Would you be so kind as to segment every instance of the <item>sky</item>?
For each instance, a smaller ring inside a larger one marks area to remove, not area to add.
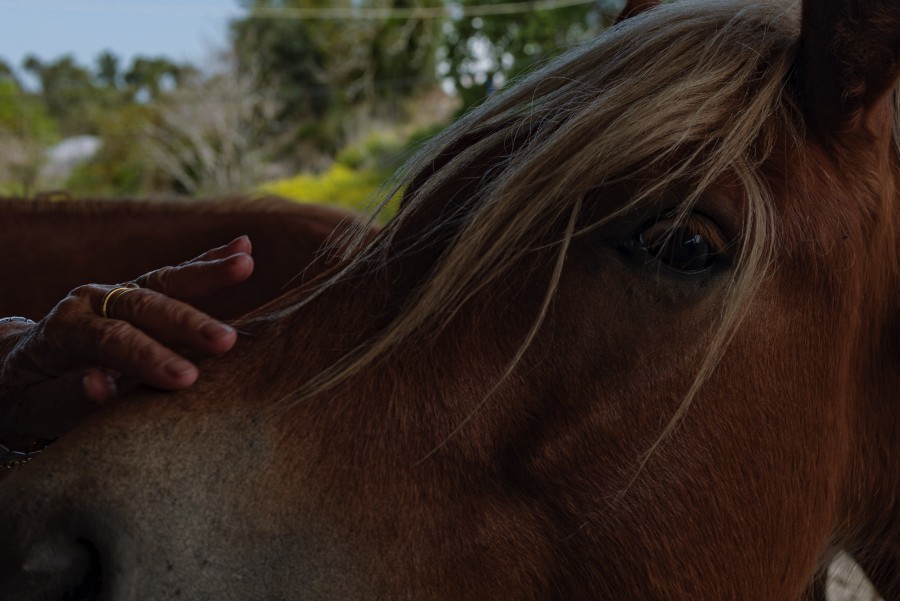
[[[122,59],[120,64],[127,66],[135,55],[154,56],[162,55],[176,61],[188,61],[202,67],[214,50],[226,47],[228,19],[242,15],[237,0],[0,0],[0,58],[18,69],[24,57],[31,53],[44,60],[54,59],[66,54],[73,54],[80,65],[93,66],[97,55],[107,48]]]

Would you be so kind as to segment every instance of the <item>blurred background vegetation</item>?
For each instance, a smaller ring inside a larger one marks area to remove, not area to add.
[[[61,190],[75,196],[107,197],[208,196],[225,193],[272,193],[304,201],[327,202],[359,208],[382,181],[421,143],[445,127],[451,120],[529,68],[590,37],[609,24],[621,3],[614,0],[551,0],[524,2],[505,0],[348,0],[341,4],[326,0],[241,0],[242,16],[231,22],[227,46],[204,68],[155,57],[136,57],[127,65],[110,52],[101,53],[92,64],[77,64],[70,55],[44,62],[31,55],[15,66],[0,61],[0,194],[30,196]]]

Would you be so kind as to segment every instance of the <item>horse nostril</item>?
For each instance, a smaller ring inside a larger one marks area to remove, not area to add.
[[[21,601],[31,601],[35,599],[57,599],[61,601],[95,601],[100,598],[101,586],[101,566],[100,555],[96,547],[88,541],[79,539],[66,541],[58,540],[31,546],[24,561],[6,564],[5,568],[0,570],[0,598]]]
[[[81,580],[74,585],[74,587],[64,594],[60,601],[95,601],[100,598],[101,588],[101,566],[100,555],[95,546],[88,541],[81,539],[76,542],[86,551],[88,562],[85,570],[83,570]]]

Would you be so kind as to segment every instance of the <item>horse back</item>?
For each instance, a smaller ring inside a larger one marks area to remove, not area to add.
[[[86,283],[117,283],[127,281],[158,267],[180,263],[242,235],[250,236],[255,260],[255,272],[246,282],[196,303],[199,308],[218,318],[234,318],[275,298],[288,289],[314,277],[331,263],[325,248],[330,236],[346,229],[355,219],[354,214],[341,209],[293,202],[272,198],[255,199],[237,198],[197,201],[169,201],[97,200],[53,201],[0,198],[0,271],[6,284],[0,299],[0,315],[23,315],[38,320],[72,289]]]

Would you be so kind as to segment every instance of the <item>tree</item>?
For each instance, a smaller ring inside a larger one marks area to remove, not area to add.
[[[359,119],[379,115],[397,119],[400,99],[411,97],[435,84],[434,47],[439,38],[437,25],[433,20],[405,17],[371,17],[361,13],[359,18],[326,18],[330,11],[335,10],[334,3],[323,0],[250,0],[245,3],[250,15],[231,24],[233,44],[241,66],[251,62],[257,64],[261,85],[275,89],[284,109],[278,121],[302,125],[297,131],[306,139],[311,139],[328,152],[335,153],[354,132],[354,125]],[[441,0],[363,0],[345,8],[349,10],[378,8],[392,10],[439,4]],[[304,18],[310,11],[320,11],[323,18]]]
[[[30,94],[23,90],[12,77],[0,77],[0,158],[0,184],[12,184],[18,193],[27,196],[36,188],[40,171],[45,161],[44,149],[58,137],[56,125],[48,113],[40,97]]]
[[[178,191],[192,196],[217,194],[248,189],[259,181],[261,170],[279,141],[279,135],[290,135],[273,127],[280,103],[261,89],[253,73],[247,68],[237,69],[233,60],[228,60],[216,74],[209,76],[197,74],[160,100],[152,107],[153,115],[144,130],[142,147],[145,155],[155,168],[176,182]]]
[[[75,166],[65,183],[66,189],[77,196],[136,196],[161,193],[168,194],[172,189],[172,180],[157,170],[139,142],[153,116],[153,110],[144,104],[129,103],[109,112],[104,120],[98,123],[98,136],[102,142],[99,150],[87,161]]]
[[[86,69],[76,64],[74,59],[70,54],[49,62],[44,62],[33,55],[28,55],[23,63],[24,69],[34,75],[40,83],[40,95],[49,114],[59,125],[60,131],[64,136],[96,132],[92,122],[92,107],[95,91],[92,74]]]
[[[5,80],[10,80],[14,82],[18,83],[14,70],[11,65],[1,59],[0,60],[0,81]]]
[[[121,76],[119,65],[119,58],[107,49],[99,55],[96,60],[96,80],[103,86],[109,88],[119,88],[121,84]]]
[[[147,100],[159,98],[162,91],[175,88],[187,78],[193,75],[197,71],[191,65],[174,63],[163,57],[155,57],[151,58],[138,56],[134,58],[130,67],[124,74],[123,78],[129,89],[132,99]]]
[[[498,12],[490,15],[490,6],[508,4],[510,0],[453,0],[453,7],[460,17],[444,22],[444,43],[439,52],[441,68],[463,97],[464,109],[481,100],[494,89],[543,60],[557,56],[574,45],[598,33],[605,25],[598,4],[594,2],[551,8],[535,8],[512,13]],[[478,5],[485,14],[481,16],[466,15],[466,10]]]
[[[248,6],[250,13],[248,17],[234,21],[231,25],[232,41],[239,69],[258,71],[258,78],[261,86],[276,89],[281,99],[285,101],[287,115],[298,117],[320,117],[328,108],[327,90],[320,84],[317,74],[324,61],[324,50],[317,45],[305,23],[286,19],[275,19],[258,15],[261,10],[285,4],[276,0],[258,0]]]

